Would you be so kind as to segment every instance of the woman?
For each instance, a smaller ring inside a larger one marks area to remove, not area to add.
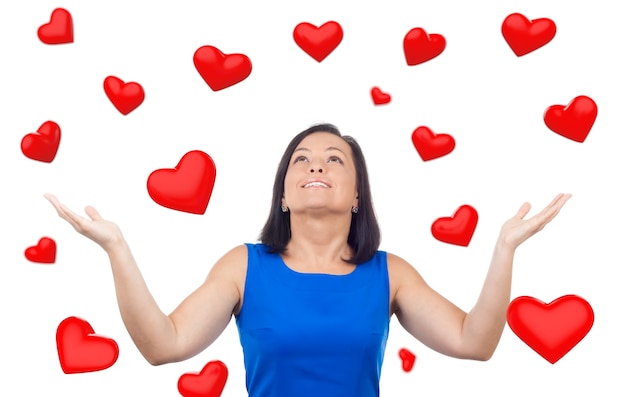
[[[154,366],[184,360],[204,351],[223,331],[235,315],[244,355],[249,396],[378,396],[381,369],[391,316],[395,314],[401,324],[410,334],[429,347],[448,356],[465,359],[486,360],[491,357],[500,339],[506,320],[505,314],[510,300],[512,264],[515,249],[553,219],[571,195],[560,194],[540,213],[524,221],[531,207],[527,202],[502,227],[482,291],[474,308],[467,314],[430,288],[415,269],[400,257],[378,250],[380,235],[372,204],[366,166],[360,147],[352,138],[342,135],[332,124],[315,125],[297,135],[286,149],[276,175],[269,218],[260,236],[261,244],[247,244],[236,247],[224,255],[212,268],[203,284],[189,296],[168,316],[161,311],[149,291],[118,227],[100,216],[92,206],[84,209],[90,220],[75,214],[51,195],[45,195],[61,216],[79,232],[99,244],[109,256],[121,315],[128,332],[144,357]]]

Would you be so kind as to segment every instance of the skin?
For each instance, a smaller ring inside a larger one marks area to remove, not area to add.
[[[215,263],[204,282],[194,291],[169,315],[162,312],[147,287],[123,235],[117,225],[105,219],[90,205],[85,208],[86,218],[73,212],[52,195],[45,194],[60,215],[80,233],[100,245],[109,256],[120,313],[128,332],[141,353],[153,365],[181,361],[197,355],[219,337],[242,304],[247,263],[247,248],[243,245],[233,248]],[[525,202],[515,215],[502,225],[482,290],[473,309],[468,314],[430,288],[414,267],[403,259],[389,252],[387,257],[390,289],[390,316],[395,314],[402,326],[417,339],[434,350],[452,357],[485,361],[493,355],[506,323],[506,310],[510,301],[513,256],[517,247],[540,230],[554,218],[571,195],[559,194],[543,211],[525,220],[531,205]],[[347,242],[353,207],[358,207],[356,175],[350,147],[340,137],[319,131],[306,137],[293,154],[285,179],[285,191],[282,203],[290,213],[292,237],[282,258],[288,267],[303,273],[349,274],[357,266],[342,261],[352,253]],[[311,178],[325,181],[330,187],[304,188]]]

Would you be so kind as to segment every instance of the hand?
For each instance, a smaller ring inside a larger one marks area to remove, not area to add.
[[[531,207],[529,203],[524,203],[515,216],[506,222],[502,226],[499,240],[508,247],[514,249],[530,237],[539,231],[557,215],[562,207],[572,195],[561,193],[555,197],[549,205],[536,215],[526,220],[523,219],[528,213]]]
[[[91,220],[89,220],[75,213],[58,201],[54,195],[48,194],[43,195],[56,209],[60,217],[72,225],[76,231],[100,245],[103,249],[108,250],[114,244],[122,240],[122,235],[119,227],[115,224],[102,218],[95,208],[88,206],[85,208],[85,212]]]

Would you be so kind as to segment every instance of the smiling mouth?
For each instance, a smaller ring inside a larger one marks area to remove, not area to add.
[[[325,188],[329,188],[330,186],[322,182],[309,182],[302,187],[307,188],[316,187]]]

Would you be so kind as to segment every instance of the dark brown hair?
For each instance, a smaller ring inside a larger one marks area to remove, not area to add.
[[[275,179],[269,217],[259,237],[260,241],[269,247],[270,252],[284,252],[291,236],[289,212],[284,213],[281,209],[281,202],[284,192],[284,182],[291,157],[301,141],[309,135],[316,132],[327,132],[340,137],[351,147],[356,173],[359,206],[358,213],[353,213],[348,238],[348,243],[353,252],[353,257],[343,260],[347,262],[357,264],[365,262],[372,258],[380,244],[380,230],[376,218],[373,206],[368,175],[365,160],[361,148],[354,138],[341,134],[337,127],[331,124],[317,124],[303,131],[294,137],[287,147],[279,163]]]

